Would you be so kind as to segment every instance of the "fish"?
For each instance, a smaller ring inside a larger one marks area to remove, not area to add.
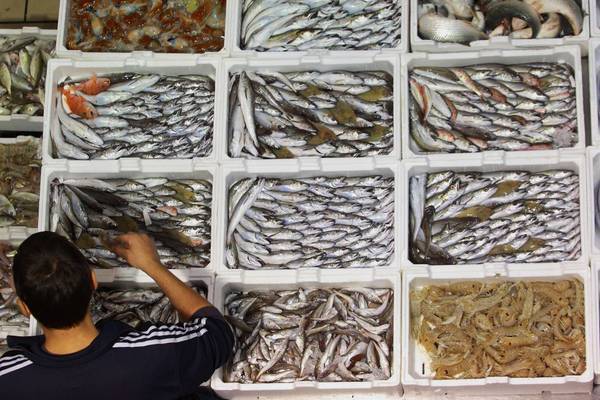
[[[394,178],[377,175],[360,177],[316,177],[299,179],[251,178],[242,179],[234,183],[229,190],[229,217],[226,239],[227,267],[233,269],[261,269],[336,268],[372,267],[389,265],[394,253]],[[330,196],[321,196],[327,192]]]
[[[69,78],[58,85],[57,100],[57,116],[60,123],[50,130],[54,153],[57,158],[101,160],[129,157],[149,159],[174,158],[186,159],[211,155],[213,148],[214,102],[214,82],[210,77],[199,75],[167,76],[152,74],[120,73],[121,74],[93,75],[87,79],[74,81]]]
[[[584,285],[578,278],[542,281],[530,280],[507,280],[499,279],[489,282],[458,280],[442,284],[436,283],[410,289],[410,332],[412,340],[423,350],[428,360],[429,370],[421,372],[434,380],[473,379],[491,377],[531,378],[581,375],[587,368]]]
[[[210,263],[212,199],[212,182],[205,180],[173,180],[164,178],[124,179],[64,179],[59,177],[52,180],[50,186],[51,207],[49,216],[50,228],[73,242],[88,259],[91,264],[99,268],[129,268],[128,264],[109,250],[111,241],[116,237],[126,232],[142,232],[148,234],[156,243],[161,261],[168,269],[205,268]]]
[[[94,323],[107,319],[121,321],[137,329],[141,329],[148,324],[175,324],[181,322],[179,315],[163,292],[157,288],[138,288],[116,289],[109,286],[100,286],[93,294],[90,307]],[[205,298],[209,289],[204,282],[194,282],[191,287]]]
[[[237,338],[233,358],[225,365],[223,377],[225,382],[248,383],[265,383],[305,381],[385,381],[391,377],[395,367],[392,363],[394,332],[393,328],[394,290],[384,288],[317,288],[304,287],[281,291],[253,291],[249,292],[233,291],[225,295],[225,317],[234,329]]]
[[[573,69],[566,63],[543,62],[510,65],[492,64],[467,65],[460,67],[418,67],[411,70],[409,80],[411,87],[409,102],[411,148],[420,153],[456,153],[501,150],[509,151],[546,150],[576,146],[578,139],[578,132],[575,79]],[[550,86],[547,82],[561,86],[560,97],[564,97],[565,103],[556,104],[558,97],[554,86]],[[543,77],[532,79],[536,75]]]
[[[68,28],[66,34],[66,47],[70,50],[77,50],[85,52],[116,52],[151,51],[159,53],[202,53],[220,51],[224,48],[226,4],[227,0],[205,0],[183,1],[170,0],[129,2],[122,3],[104,2],[90,9],[84,0],[76,0],[69,4]]]
[[[33,137],[29,137],[19,140],[15,143],[0,144],[0,218],[2,227],[17,226],[32,228],[37,227],[40,186],[41,160],[40,139]]]
[[[17,298],[12,285],[12,264],[16,249],[15,244],[8,241],[0,241],[0,354],[8,349],[6,339],[7,335],[24,336],[28,335],[29,329],[29,319],[20,313],[16,301]]]
[[[584,13],[580,4],[574,0],[500,0],[496,1],[482,0],[471,1],[461,0],[423,0],[418,3],[418,33],[421,38],[432,40],[439,43],[454,43],[466,45],[479,40],[486,40],[495,36],[508,36],[518,39],[557,38],[580,35],[583,29],[583,21]]]
[[[292,158],[305,156],[318,157],[361,157],[390,154],[393,149],[393,78],[385,71],[356,72],[337,70],[324,72],[314,71],[301,71],[284,73],[243,71],[231,76],[230,87],[234,92],[230,93],[229,154],[233,158],[264,159]]]
[[[551,170],[534,173],[523,171],[505,171],[486,173],[477,173],[445,171],[427,175],[425,180],[421,174],[410,178],[411,218],[411,261],[421,264],[476,264],[492,262],[555,262],[575,260],[581,256],[581,236],[577,228],[580,216],[579,189],[579,177],[575,172],[567,170]],[[424,180],[431,183],[425,187],[425,196],[422,195]],[[565,238],[557,241],[551,239],[557,236]]]
[[[390,0],[371,1],[313,0],[300,0],[292,2],[285,0],[243,0],[240,45],[243,50],[266,51],[303,51],[317,49],[340,50],[371,50],[398,47],[401,39],[401,23],[404,10],[401,2]]]
[[[0,110],[6,110],[0,114],[5,115],[16,115],[43,116],[45,99],[43,93],[45,84],[47,61],[55,55],[55,40],[48,39],[31,36],[0,36]]]

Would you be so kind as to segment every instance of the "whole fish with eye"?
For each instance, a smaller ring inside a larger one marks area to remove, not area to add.
[[[224,382],[253,383],[275,383],[305,381],[334,382],[383,381],[389,380],[394,370],[392,365],[393,355],[393,334],[394,291],[390,289],[368,288],[355,288],[327,289],[303,288],[281,291],[230,292],[225,298],[225,317],[233,327],[237,337],[234,356],[225,366],[223,376]]]
[[[12,226],[20,226],[31,228],[37,228],[39,200],[41,164],[40,142],[39,138],[28,137],[27,139],[8,144],[0,144],[0,229]]]
[[[121,1],[107,0],[71,0],[66,41],[66,47],[71,50],[80,50],[84,52],[115,52],[150,51],[165,53],[195,53],[216,52],[222,50],[224,45],[226,0],[125,0]]]
[[[101,268],[130,267],[127,263],[109,250],[115,237],[128,232],[144,232],[155,240],[161,262],[169,268],[177,269],[186,268],[204,268],[210,262],[212,183],[205,180],[172,180],[164,178],[122,179],[103,180],[93,179],[66,179],[56,178],[51,183],[49,229],[71,239],[81,250],[91,263]]]
[[[10,242],[0,241],[0,354],[7,350],[6,345],[6,339],[7,335],[24,336],[28,334],[29,326],[29,319],[21,314],[15,301],[16,297],[12,288],[12,259],[16,253],[16,249]]]
[[[583,283],[577,279],[548,281],[496,281],[485,283],[477,281],[460,281],[439,285],[431,285],[410,289],[411,337],[420,346],[431,361],[427,363],[433,379],[472,379],[488,377],[502,377],[525,378],[583,375],[587,365],[586,355],[585,296]]]
[[[438,42],[467,44],[479,40],[486,40],[496,36],[509,36],[515,39],[536,39],[559,38],[569,36],[578,36],[582,33],[584,16],[580,1],[572,0],[501,0],[497,1],[485,0],[418,0],[418,31],[421,38]]]
[[[401,37],[401,23],[403,10],[402,1],[392,0],[299,0],[295,1],[283,0],[243,0],[240,42],[241,49],[261,51],[302,51],[314,49],[341,50],[369,50],[398,47]]]
[[[567,170],[549,170],[535,173],[523,171],[503,171],[487,173],[443,171],[410,177],[410,259],[417,264],[478,264],[492,262],[530,263],[572,261],[581,258],[580,196],[579,177],[575,172]]]
[[[51,128],[51,136],[56,154],[61,158],[86,160],[91,159],[118,159],[126,157],[153,158],[151,159],[204,157],[211,154],[213,146],[214,106],[215,92],[214,81],[208,76],[196,75],[168,76],[125,73],[100,77],[94,76],[84,81],[65,81],[59,87],[57,107],[58,128]]]
[[[48,60],[54,56],[55,50],[55,41],[31,36],[0,36],[0,116],[14,115],[18,114],[32,116],[42,116],[44,111],[46,67]]]
[[[490,64],[456,67],[417,67],[410,72],[409,82],[411,95],[409,100],[411,145],[414,151],[430,153],[445,152],[476,152],[490,150],[516,151],[521,150],[545,150],[575,146],[578,141],[576,83],[573,70],[567,63],[534,63],[510,65]]]
[[[248,178],[238,181],[230,188],[228,208],[229,214],[228,228],[226,234],[226,262],[229,269],[292,269],[316,267],[330,269],[389,266],[394,254],[394,178],[374,175],[361,177],[315,177],[296,179]]]
[[[146,289],[142,288],[120,289],[114,289],[107,287],[100,287],[94,294],[92,299],[91,306],[92,315],[94,323],[104,319],[109,319],[121,321],[139,329],[143,329],[143,325],[149,323],[155,324],[160,323],[171,324],[175,324],[180,322],[178,314],[162,291],[156,288]],[[208,289],[206,285],[193,286],[197,292],[206,298]]]
[[[243,71],[232,76],[230,83],[229,108],[229,153],[231,157],[256,158],[335,157],[361,157],[390,154],[393,148],[393,79],[388,73],[379,71],[361,72],[339,71],[304,71],[283,73]]]

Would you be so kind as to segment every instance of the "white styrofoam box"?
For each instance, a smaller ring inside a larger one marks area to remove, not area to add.
[[[569,36],[560,38],[534,39],[514,39],[508,36],[500,36],[492,37],[487,40],[478,40],[470,43],[470,45],[465,45],[457,43],[448,43],[436,42],[432,40],[423,39],[419,36],[418,27],[418,5],[422,0],[410,0],[410,20],[411,28],[410,35],[411,49],[415,52],[421,52],[421,51],[433,53],[448,52],[459,52],[471,50],[494,49],[526,48],[541,47],[553,47],[567,45],[577,45],[581,47],[584,56],[587,54],[587,43],[590,37],[590,31],[589,4],[588,0],[582,0],[583,17],[582,32],[576,36]]]
[[[395,393],[399,390],[401,350],[399,329],[401,321],[401,310],[400,274],[398,270],[385,268],[381,269],[370,269],[335,271],[329,270],[263,271],[255,271],[251,273],[244,271],[231,272],[217,275],[215,283],[215,297],[214,304],[221,312],[225,311],[224,298],[233,290],[250,291],[267,291],[296,289],[300,287],[307,288],[350,288],[355,287],[390,288],[394,290],[394,308],[393,325],[394,329],[392,363],[392,376],[387,381],[353,382],[321,382],[301,381],[290,383],[262,383],[250,384],[228,383],[223,381],[223,368],[219,369],[213,376],[211,387],[227,397],[232,398],[250,392],[256,397],[273,391],[308,395],[312,389],[312,394],[328,394],[320,390],[387,390]],[[357,399],[362,397],[354,392]]]
[[[225,28],[224,48],[217,52],[197,53],[164,53],[149,51],[117,52],[87,52],[79,50],[71,50],[66,47],[68,32],[68,27],[70,23],[70,4],[71,0],[60,0],[58,19],[57,54],[60,58],[74,59],[105,60],[108,58],[112,60],[120,60],[142,58],[147,58],[168,60],[172,60],[177,63],[181,60],[190,59],[194,59],[198,56],[204,57],[217,56],[229,56],[228,39],[232,32],[229,20],[232,13],[235,1],[227,1]]]
[[[131,268],[133,269],[94,269],[99,287],[105,287],[117,289],[157,288],[157,283],[146,274],[140,270]],[[182,282],[191,284],[203,282],[206,284],[208,290],[206,298],[212,304],[214,295],[214,273],[211,271],[199,269],[193,270],[171,270]],[[31,315],[30,326],[30,336],[42,334],[41,327],[37,320]]]
[[[265,72],[269,71],[286,73],[288,72],[317,70],[322,72],[336,70],[361,71],[385,71],[393,77],[393,115],[394,119],[393,130],[393,148],[389,155],[376,157],[392,157],[399,160],[401,151],[400,146],[401,139],[400,130],[401,105],[400,86],[400,62],[399,55],[388,53],[363,54],[359,52],[349,57],[342,57],[330,54],[316,55],[305,55],[297,57],[277,58],[258,57],[232,58],[224,60],[222,74],[218,79],[222,82],[227,82],[227,86],[222,86],[227,93],[223,101],[224,106],[220,109],[224,119],[219,126],[223,129],[219,131],[220,149],[220,161],[237,160],[229,156],[229,100],[228,85],[231,74],[247,71]],[[337,159],[332,157],[325,157],[322,159]],[[300,157],[304,158],[316,158],[314,157]],[[274,161],[265,159],[265,161]],[[351,158],[355,160],[359,158]]]
[[[590,2],[589,6],[590,10],[590,37],[600,37],[600,24],[599,17],[600,11],[599,9],[600,5],[597,0],[589,0]]]
[[[429,53],[412,53],[402,58],[401,71],[402,131],[402,158],[410,158],[421,157],[431,153],[427,153],[417,148],[410,134],[410,126],[409,103],[411,97],[409,81],[409,74],[415,67],[450,67],[474,65],[489,63],[499,63],[507,65],[534,62],[565,62],[573,68],[576,85],[576,94],[578,141],[571,149],[585,149],[585,121],[581,58],[581,53],[579,48],[575,46],[562,46],[551,48],[541,49],[497,50],[487,50],[469,51],[467,47],[464,53],[433,54]]]
[[[33,234],[37,232],[37,228],[30,228],[23,226],[7,226],[9,227],[0,228],[0,240],[6,240],[11,241],[16,240],[20,242],[28,237]],[[13,144],[27,141],[33,136],[18,136],[14,138],[0,138],[0,144]],[[40,151],[41,149],[41,139],[39,139]]]
[[[600,383],[600,307],[599,291],[600,277],[600,258],[593,256],[590,264],[591,268],[591,290],[592,306],[593,322],[592,326],[594,358],[594,383]]]
[[[423,265],[411,263],[409,256],[409,185],[409,181],[412,176],[423,173],[432,173],[447,170],[459,172],[489,172],[522,170],[532,172],[537,172],[556,169],[564,169],[576,172],[579,177],[579,189],[581,240],[581,255],[579,259],[560,263],[567,265],[585,263],[589,262],[590,247],[589,230],[590,218],[588,200],[588,184],[585,158],[583,152],[548,152],[548,154],[535,154],[528,152],[490,152],[478,154],[465,154],[460,157],[444,155],[402,161],[401,180],[402,186],[401,191],[403,195],[400,202],[402,215],[401,220],[404,224],[401,229],[402,266],[408,268]],[[463,270],[467,265],[460,264],[446,267],[450,270]],[[488,263],[487,265],[504,266],[512,263]],[[537,265],[534,263],[514,264],[515,265]]]
[[[373,54],[381,52],[384,53],[408,53],[410,40],[409,35],[409,0],[395,0],[402,3],[401,30],[401,38],[399,46],[395,48],[389,48],[370,50],[339,50],[315,49],[304,51],[267,51],[243,50],[240,46],[242,15],[243,4],[250,0],[239,0],[228,2],[234,5],[227,10],[228,14],[227,24],[230,29],[226,38],[229,42],[225,44],[233,57],[248,57],[264,59],[269,58],[285,57],[287,55],[294,57],[300,55],[322,55],[326,54],[347,59],[351,59],[360,53]]]
[[[42,169],[41,181],[39,218],[38,229],[43,232],[49,229],[50,209],[51,181],[58,177],[66,179],[109,179],[162,177],[172,179],[203,179],[210,180],[213,186],[211,213],[211,247],[210,262],[205,268],[199,269],[205,271],[213,271],[215,268],[218,249],[214,242],[217,235],[217,222],[220,218],[219,213],[221,209],[216,197],[219,182],[217,178],[218,168],[211,163],[192,162],[191,160],[143,160],[134,163],[126,164],[116,162],[99,166],[93,162],[86,165],[63,165],[59,166],[45,165]],[[131,270],[128,268],[118,268],[115,270]]]
[[[216,159],[218,142],[217,137],[221,133],[220,121],[218,117],[221,113],[219,108],[227,86],[222,87],[217,75],[221,64],[220,58],[197,57],[178,60],[146,59],[142,58],[110,61],[72,60],[57,59],[51,60],[48,66],[48,73],[46,83],[46,94],[45,105],[47,112],[44,118],[44,129],[42,149],[44,164],[84,164],[90,162],[86,160],[69,160],[57,158],[53,155],[53,146],[50,132],[60,127],[56,110],[57,106],[58,84],[64,81],[68,78],[73,80],[90,78],[94,73],[100,76],[108,74],[129,72],[170,75],[199,74],[211,77],[215,82],[215,101],[213,135],[213,148],[211,154],[207,157],[202,157],[197,159],[210,161]],[[123,158],[119,160],[124,165],[136,158]],[[114,160],[94,160],[98,163],[112,162]],[[106,54],[103,58],[108,59],[112,58],[113,54]]]
[[[587,150],[586,165],[588,174],[587,181],[588,192],[587,195],[587,207],[590,213],[588,218],[589,224],[589,235],[591,243],[591,255],[600,255],[600,214],[597,205],[599,200],[598,197],[598,191],[600,187],[600,148],[590,146]]]
[[[522,266],[501,266],[490,264],[463,267],[458,271],[435,267],[411,269],[403,272],[402,283],[402,347],[404,351],[402,357],[402,384],[407,392],[433,392],[439,395],[444,393],[463,394],[479,394],[486,393],[491,395],[508,394],[539,394],[543,392],[560,393],[581,393],[590,392],[592,388],[594,357],[593,346],[594,337],[592,310],[592,302],[597,300],[591,287],[589,266],[585,262],[573,265],[561,264],[545,264]],[[410,335],[410,305],[409,300],[410,290],[428,285],[436,285],[462,281],[495,282],[508,280],[513,281],[554,281],[576,277],[583,282],[585,294],[586,365],[586,369],[582,375],[559,377],[524,378],[494,377],[471,379],[434,380],[429,365],[429,359],[426,353]]]
[[[600,145],[600,120],[598,103],[599,99],[598,93],[599,87],[598,75],[600,72],[600,38],[594,38],[589,41],[589,51],[588,56],[589,68],[589,79],[588,83],[589,87],[589,98],[590,112],[589,116],[590,120],[590,128],[591,144],[596,146]]]
[[[213,244],[217,254],[216,272],[220,274],[240,270],[236,269],[229,269],[226,264],[226,237],[229,221],[228,209],[229,191],[231,185],[243,178],[256,177],[288,178],[293,179],[320,176],[344,176],[348,177],[355,176],[381,175],[395,178],[394,203],[394,255],[389,266],[398,269],[401,251],[400,232],[402,228],[401,219],[402,195],[400,177],[398,173],[399,162],[388,159],[355,159],[350,162],[346,160],[307,158],[300,158],[267,163],[255,160],[243,160],[231,161],[221,165],[221,176],[216,195],[219,200],[219,208],[218,219],[214,225],[218,226],[218,236],[214,237]]]
[[[43,116],[31,116],[23,114],[15,114],[13,115],[0,115],[0,131],[26,131],[41,132],[43,129]],[[24,27],[21,29],[0,29],[0,36],[9,36],[13,37],[20,36],[34,36],[40,38],[56,40],[57,34],[56,30],[41,29],[37,27]]]

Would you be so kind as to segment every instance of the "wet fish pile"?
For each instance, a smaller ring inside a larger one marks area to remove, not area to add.
[[[394,253],[394,179],[382,176],[360,177],[317,177],[298,179],[252,178],[239,180],[231,188],[229,194],[229,223],[227,233],[227,243],[226,260],[228,268],[255,269],[271,269],[275,268],[292,269],[314,267],[333,269],[338,268],[373,267],[389,265]]]
[[[390,289],[359,288],[343,289],[303,289],[273,292],[232,292],[225,299],[226,317],[235,329],[237,338],[234,358],[226,365],[223,376],[225,382],[253,383],[258,382],[264,383],[306,381],[338,382],[388,380],[392,372],[391,362],[392,358],[394,292]]]
[[[117,159],[125,157],[154,158],[184,158],[205,157],[212,152],[215,89],[213,79],[202,75],[168,76],[125,73],[98,78],[94,76],[88,80],[79,82],[68,82],[59,87],[57,110],[60,129],[50,129],[56,153],[62,158],[85,160],[90,159]]]
[[[398,47],[401,36],[402,2],[394,0],[376,0],[356,1],[334,0],[302,0],[291,2],[287,0],[244,0],[243,5],[243,12],[240,41],[242,49],[262,51],[303,51],[313,49],[344,50],[365,50]]]
[[[472,172],[460,173],[445,171],[430,174],[413,176],[410,181],[411,260],[416,263],[439,264],[474,264],[492,262],[543,262],[577,260],[581,255],[580,206],[579,199],[579,178],[576,173],[566,170],[549,170],[536,173],[521,171],[508,171],[485,173]]]
[[[0,115],[22,114],[32,116],[42,116],[44,111],[46,65],[49,59],[54,55],[56,41],[36,38],[32,36],[28,37],[0,36]]]
[[[144,50],[166,53],[199,53],[220,51],[224,45],[226,0],[128,0],[124,1],[104,0],[70,0],[70,10],[66,45],[68,49],[89,52],[126,52]]]
[[[388,73],[379,71],[362,72],[336,71],[321,72],[315,71],[304,71],[287,73],[246,71],[233,75],[230,82],[229,115],[229,132],[230,138],[229,153],[231,157],[258,158],[289,158],[306,156],[329,157],[358,157],[389,154],[393,148],[393,78]]]
[[[584,15],[581,6],[581,1],[569,0],[504,0],[500,1],[482,0],[420,0],[418,12],[419,17],[418,30],[420,37],[438,42],[444,42],[468,44],[473,41],[484,40],[497,36],[509,36],[515,39],[556,38],[568,36],[576,36],[582,33]]]
[[[212,183],[205,180],[171,180],[164,178],[101,180],[93,179],[65,179],[55,178],[51,184],[50,229],[72,240],[93,264],[101,268],[128,267],[127,263],[109,250],[111,240],[122,233],[133,232],[144,232],[155,240],[162,264],[170,268],[204,268],[210,261]]]
[[[411,136],[414,147],[425,152],[475,152],[487,150],[540,150],[574,146],[578,140],[576,84],[572,67],[565,63],[549,63],[541,62],[513,65],[491,64],[449,68],[422,67],[413,69],[410,75],[410,110]]]
[[[427,286],[410,292],[411,332],[413,337],[429,356],[434,379],[469,379],[496,376],[519,377],[523,378],[580,375],[586,368],[584,286],[577,278],[552,282],[530,281],[484,283],[475,281],[466,281],[434,286]]]
[[[164,293],[157,288],[147,289],[140,288],[126,289],[114,289],[101,287],[94,294],[91,307],[94,322],[105,319],[117,320],[128,324],[136,328],[140,328],[146,323],[161,323],[174,324],[179,322],[179,316]],[[196,291],[206,297],[207,293],[207,286],[194,286]]]
[[[19,311],[15,302],[16,298],[11,287],[12,275],[12,259],[16,250],[9,242],[1,241],[0,244],[0,354],[6,345],[6,336],[11,335],[23,336],[28,334],[29,326],[29,319],[22,315]]]
[[[38,216],[41,162],[40,140],[32,137],[25,140],[21,140],[10,144],[0,144],[0,227],[17,226],[24,226],[30,228],[36,228],[38,223]]]

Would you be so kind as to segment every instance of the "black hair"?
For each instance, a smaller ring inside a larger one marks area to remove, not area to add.
[[[88,309],[94,289],[91,269],[86,259],[76,246],[64,237],[52,232],[41,232],[31,236],[22,243],[18,250],[13,263],[13,274],[16,292],[19,297],[27,306],[35,318],[45,327],[55,329],[64,329],[74,327],[84,319]]]

